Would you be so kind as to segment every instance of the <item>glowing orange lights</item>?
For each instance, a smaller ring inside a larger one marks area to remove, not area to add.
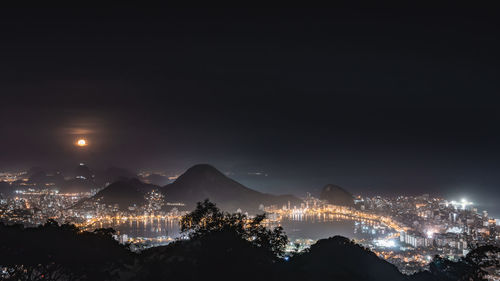
[[[80,147],[84,147],[88,145],[87,141],[84,139],[79,139],[76,143],[76,145]]]

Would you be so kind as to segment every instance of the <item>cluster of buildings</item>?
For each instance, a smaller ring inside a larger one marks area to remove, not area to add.
[[[28,173],[25,171],[21,171],[17,172],[0,172],[0,182],[12,183],[25,178],[25,175]]]
[[[398,246],[391,249],[374,249],[375,252],[380,252],[383,257],[399,267],[404,273],[411,273],[424,269],[434,256],[438,255],[456,261],[466,256],[470,250],[483,245],[489,245],[500,246],[500,228],[494,219],[488,216],[487,211],[479,212],[473,203],[464,199],[457,201],[451,201],[440,198],[432,198],[427,194],[419,196],[400,196],[392,198],[377,197],[367,198],[357,198],[356,206],[365,211],[391,217],[403,227],[399,232]]]
[[[169,206],[170,211],[165,211],[162,207],[166,205],[163,194],[154,190],[144,194],[144,204],[139,206],[135,205],[123,209],[116,204],[104,204],[96,200],[83,200],[90,198],[95,193],[62,193],[56,190],[49,189],[37,190],[28,188],[24,190],[16,190],[13,195],[6,198],[0,199],[0,222],[5,222],[10,224],[17,223],[27,226],[36,226],[44,223],[50,219],[63,223],[72,223],[83,229],[92,230],[98,228],[135,223],[150,227],[155,224],[176,223],[186,212],[180,211],[176,208],[182,205]],[[173,240],[172,236],[165,235],[165,231],[159,231],[157,236],[140,236],[118,231],[116,239],[122,243],[131,243],[133,249],[139,250],[144,248],[168,244]],[[149,228],[147,231],[156,232]]]
[[[486,245],[500,246],[500,228],[494,219],[489,217],[486,211],[480,212],[468,200],[450,201],[439,198],[433,198],[426,194],[421,196],[377,197],[356,197],[354,201],[355,207],[336,206],[308,195],[301,206],[271,206],[264,208],[269,214],[270,220],[277,222],[282,221],[285,217],[295,219],[304,216],[315,216],[319,218],[327,218],[332,215],[342,218],[352,220],[356,223],[363,222],[377,222],[377,225],[385,225],[389,230],[382,236],[371,239],[354,239],[359,243],[369,248],[383,258],[394,264],[403,272],[409,274],[424,270],[436,254],[454,261],[464,258],[470,250],[479,246]]]
[[[54,219],[63,222],[69,221],[69,213],[68,209],[79,201],[90,196],[92,193],[60,193],[56,190],[47,189],[37,190],[30,188],[23,190],[16,190],[13,196],[0,199],[0,220],[12,223],[19,223],[30,226],[33,226],[45,223],[49,219]]]
[[[500,229],[495,220],[484,211],[480,212],[468,200],[450,201],[439,198],[433,198],[426,194],[421,196],[375,197],[355,197],[354,206],[335,206],[308,194],[299,206],[293,206],[289,203],[282,206],[266,206],[262,205],[258,208],[269,216],[266,222],[270,225],[278,225],[285,219],[322,221],[333,220],[350,220],[355,222],[354,232],[377,231],[372,239],[354,239],[359,243],[369,248],[381,257],[396,265],[402,272],[410,274],[425,269],[435,255],[444,256],[451,260],[460,260],[473,248],[483,245],[493,245],[500,246]],[[14,183],[22,187],[9,196],[0,196],[0,220],[12,223],[20,223],[30,226],[39,225],[50,219],[63,223],[69,222],[85,229],[89,229],[135,221],[178,221],[185,213],[177,210],[183,203],[168,203],[160,192],[153,190],[145,194],[143,204],[124,207],[117,204],[106,204],[97,200],[82,200],[95,195],[96,191],[80,193],[63,193],[56,190],[51,185],[33,188],[24,173],[1,173],[0,178],[4,185]],[[119,232],[116,238],[123,243],[132,243],[139,249],[152,246],[163,245],[172,241],[172,237],[162,234],[155,237],[141,237]],[[301,237],[291,242],[287,249],[291,251],[302,251],[316,241],[310,237]],[[77,208],[74,207],[77,202],[81,202]]]

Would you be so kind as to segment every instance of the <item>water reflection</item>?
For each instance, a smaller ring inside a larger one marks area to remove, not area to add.
[[[328,214],[312,215],[297,214],[288,216],[281,217],[279,222],[270,223],[270,227],[281,225],[284,229],[290,240],[301,239],[311,239],[315,240],[330,237],[335,235],[339,235],[358,240],[373,239],[389,235],[391,230],[379,222],[367,220],[352,220],[352,217]],[[128,220],[124,221],[116,220],[100,223],[95,227],[112,227],[120,234],[125,234],[131,237],[142,237],[146,238],[167,237],[175,238],[180,236],[179,219],[153,218],[149,219],[139,220]]]
[[[280,225],[282,226],[290,239],[290,240],[301,239],[311,239],[315,240],[329,237],[339,235],[358,240],[373,239],[387,235],[390,230],[385,226],[376,221],[364,220],[352,220],[352,218],[340,215],[323,214],[317,215],[301,215],[293,215],[282,217]]]
[[[180,232],[179,221],[178,219],[150,218],[151,219],[138,220],[134,220],[120,221],[116,220],[105,222],[99,223],[98,227],[110,227],[116,230],[120,234],[126,234],[130,237],[143,237],[147,238],[166,237],[170,237],[174,238],[178,237]]]

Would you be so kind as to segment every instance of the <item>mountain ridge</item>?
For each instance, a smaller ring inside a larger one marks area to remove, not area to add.
[[[86,202],[95,201],[99,201],[99,203],[110,205],[118,204],[120,209],[126,209],[130,206],[135,205],[139,206],[145,203],[144,195],[148,192],[154,189],[158,189],[160,187],[150,184],[144,183],[139,180],[135,178],[134,179],[122,180],[117,181],[109,185],[90,198],[85,199],[77,203],[73,208],[77,208],[81,206]]]
[[[240,209],[251,212],[258,212],[261,204],[265,206],[272,205],[283,205],[289,202],[294,205],[300,204],[301,200],[292,195],[275,195],[264,193],[251,189],[228,177],[214,167],[208,164],[198,164],[191,167],[174,182],[163,187],[162,191],[165,195],[166,201],[178,201],[186,203],[188,208],[195,206],[196,202],[202,201],[208,199],[215,203],[224,210],[233,211]]]
[[[345,206],[354,207],[354,196],[349,192],[343,188],[337,185],[332,184],[328,184],[323,187],[323,188],[321,192],[320,197],[321,200],[325,200],[330,204],[342,206]]]
[[[292,195],[276,195],[260,192],[247,187],[225,175],[214,167],[208,164],[199,164],[193,166],[187,170],[173,182],[162,187],[142,182],[138,179],[124,179],[116,181],[106,187],[93,196],[79,202],[72,207],[77,208],[84,206],[85,202],[97,201],[104,204],[111,205],[118,204],[120,209],[124,210],[133,205],[141,205],[145,203],[144,198],[145,193],[156,188],[165,195],[165,201],[171,203],[185,203],[184,207],[175,206],[176,208],[186,210],[193,210],[197,203],[207,199],[217,204],[222,210],[235,212],[239,209],[253,214],[263,212],[261,205],[265,206],[276,205],[280,207],[284,205],[299,205],[302,201],[298,198]]]

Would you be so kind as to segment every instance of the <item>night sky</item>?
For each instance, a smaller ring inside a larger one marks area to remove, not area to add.
[[[401,8],[395,9],[304,9],[290,10],[138,9],[127,7],[111,9],[1,9],[0,14],[0,169],[5,170],[25,169],[31,166],[67,167],[83,161],[98,169],[113,165],[133,169],[154,169],[179,173],[195,163],[210,163],[250,187],[266,192],[304,195],[306,191],[316,192],[327,183],[339,184],[354,193],[388,195],[429,193],[454,199],[466,196],[499,217],[500,209],[494,208],[500,197],[499,37],[499,28],[494,10]],[[79,137],[86,137],[90,145],[84,149],[75,148],[74,143]]]

